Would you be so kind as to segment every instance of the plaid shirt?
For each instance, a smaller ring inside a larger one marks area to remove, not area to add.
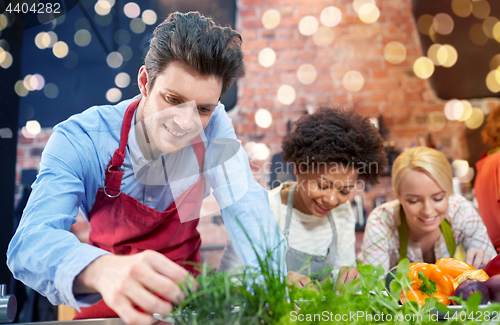
[[[397,265],[399,261],[399,235],[398,228],[401,222],[399,215],[400,204],[398,200],[394,200],[386,203],[374,209],[369,216],[364,234],[361,259],[363,264],[381,265],[387,270]],[[449,196],[449,206],[446,218],[450,223],[457,246],[462,244],[466,252],[469,248],[481,249],[495,257],[496,252],[489,238],[485,227],[480,216],[469,201],[460,195],[453,195]],[[420,244],[408,239],[407,257],[411,263],[423,261],[423,256]],[[445,257],[451,257],[442,233],[433,248],[436,260]]]

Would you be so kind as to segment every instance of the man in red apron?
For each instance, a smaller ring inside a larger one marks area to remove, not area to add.
[[[283,238],[272,230],[278,228],[268,206],[266,191],[255,182],[248,165],[248,160],[241,149],[235,157],[238,168],[223,169],[223,177],[217,180],[218,175],[204,172],[204,164],[213,159],[211,145],[207,141],[225,138],[236,139],[230,120],[219,102],[221,96],[235,80],[244,75],[243,56],[240,35],[230,28],[219,27],[210,19],[193,12],[186,14],[174,13],[156,28],[143,68],[138,73],[139,97],[110,106],[93,107],[56,126],[42,156],[41,169],[19,227],[9,246],[8,264],[15,277],[48,297],[53,304],[64,304],[81,309],[76,318],[120,317],[128,324],[151,323],[154,312],[164,315],[185,298],[177,283],[197,274],[193,264],[200,263],[200,236],[196,229],[202,200],[206,194],[205,179],[212,178],[209,182],[219,203],[227,230],[236,244],[245,238],[225,209],[229,205],[225,200],[239,201],[232,206],[237,217],[242,218],[246,232],[260,241],[259,231],[267,232],[269,243]],[[69,231],[80,206],[87,210],[91,226],[88,245],[80,243]],[[180,186],[173,185],[179,171],[167,171],[172,159],[190,153],[193,158],[186,162],[198,175],[177,182]],[[164,180],[152,178],[154,185],[148,186],[141,184],[142,169],[131,171],[141,161],[151,160],[164,171]],[[256,259],[252,249],[240,246],[238,253],[245,262],[252,264]],[[239,179],[226,195],[225,189],[227,176],[236,173]],[[134,131],[144,129],[144,141]],[[154,195],[147,195],[147,191],[156,191]],[[240,183],[248,187],[241,190]]]

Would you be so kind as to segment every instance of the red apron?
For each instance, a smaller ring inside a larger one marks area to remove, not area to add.
[[[156,250],[179,265],[187,261],[197,263],[201,263],[200,253],[201,239],[197,229],[199,215],[205,189],[205,183],[202,170],[205,147],[200,138],[192,143],[200,168],[200,177],[191,187],[184,192],[164,211],[160,212],[143,204],[134,198],[120,191],[121,182],[124,172],[117,169],[123,165],[129,133],[134,113],[140,99],[136,99],[127,109],[125,114],[121,133],[120,146],[115,152],[106,170],[104,188],[98,190],[94,206],[89,214],[91,229],[89,236],[89,243],[117,255],[130,255],[146,250]],[[96,304],[82,309],[73,319],[104,318],[119,317],[102,300]],[[191,273],[198,274],[192,264],[181,265]],[[181,222],[176,202],[183,217],[190,221]]]

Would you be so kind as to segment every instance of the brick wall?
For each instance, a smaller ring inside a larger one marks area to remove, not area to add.
[[[429,131],[426,123],[429,112],[443,112],[445,101],[437,98],[431,88],[428,81],[417,78],[413,72],[413,62],[422,55],[416,26],[411,11],[411,0],[392,0],[376,1],[381,13],[377,22],[368,25],[362,22],[352,7],[353,0],[238,0],[239,15],[238,28],[242,35],[248,76],[239,82],[239,113],[233,120],[237,134],[243,142],[259,140],[269,145],[272,154],[280,151],[280,141],[286,133],[286,123],[290,120],[294,121],[303,114],[308,104],[317,107],[323,105],[330,106],[335,105],[355,108],[359,113],[372,117],[382,114],[389,131],[388,140],[394,140],[399,148],[411,147],[412,143],[418,144],[418,137],[432,134],[437,146],[441,146],[446,156],[453,159],[468,159],[468,152],[465,143],[465,127],[462,122],[448,121],[444,128],[436,132]],[[333,5],[341,10],[342,21],[332,29],[335,38],[330,46],[322,47],[315,45],[312,36],[303,36],[298,29],[299,20],[308,14],[319,20],[321,12],[325,7]],[[386,44],[393,41],[401,42],[406,48],[406,58],[401,64],[391,64],[384,59],[383,51]],[[342,85],[342,77],[350,70],[360,71],[365,81],[363,88],[357,92],[349,92]],[[309,85],[300,84],[296,74],[299,66],[306,63],[312,64],[317,70],[317,80]],[[297,97],[291,105],[281,104],[277,99],[277,89],[285,83],[294,87]],[[268,129],[259,128],[254,122],[254,112],[259,108],[267,108],[275,119]],[[261,17],[269,9],[279,10],[281,17],[280,25],[270,31],[262,26]],[[268,46],[276,52],[276,63],[267,69],[258,63],[258,53]],[[479,99],[470,101],[475,106],[486,109],[499,103],[497,99]]]

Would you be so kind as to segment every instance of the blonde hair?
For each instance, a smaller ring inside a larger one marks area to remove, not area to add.
[[[487,123],[481,133],[483,142],[490,144],[494,148],[500,147],[500,106],[496,106],[489,114],[487,119]]]
[[[444,190],[450,195],[454,193],[453,189],[452,170],[448,161],[442,153],[434,149],[426,147],[414,147],[400,154],[395,161],[392,168],[392,185],[394,190],[397,195],[400,195],[400,188],[401,182],[404,177],[409,171],[414,170],[420,171],[426,173],[431,178]]]

